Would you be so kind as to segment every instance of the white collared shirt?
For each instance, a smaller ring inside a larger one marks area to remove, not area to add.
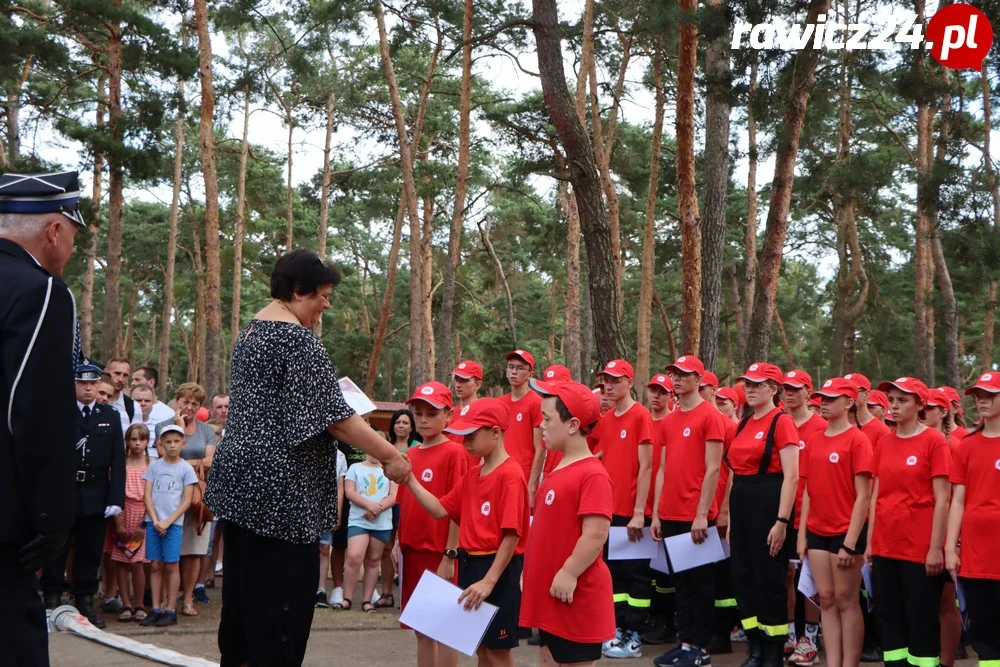
[[[109,404],[117,410],[120,418],[123,437],[128,428],[132,424],[143,423],[140,406],[134,403],[134,414],[131,421],[125,408],[124,396],[124,392],[119,392],[117,400]]]
[[[148,453],[151,460],[158,458],[159,456],[155,446],[156,438],[156,433],[155,428],[156,424],[173,419],[175,415],[175,411],[166,404],[160,401],[156,401],[151,407],[148,419],[144,422],[150,432],[150,440],[148,449]],[[141,420],[141,410],[137,404],[138,415]]]

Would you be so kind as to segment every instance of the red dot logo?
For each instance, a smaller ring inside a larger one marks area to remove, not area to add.
[[[925,45],[929,48],[932,56],[943,66],[956,70],[969,69],[980,71],[985,57],[991,47],[993,39],[993,30],[986,15],[979,9],[967,4],[953,4],[941,8],[928,22]]]
[[[421,475],[422,481],[427,482],[431,482],[433,478],[433,471],[428,468],[423,471]]]

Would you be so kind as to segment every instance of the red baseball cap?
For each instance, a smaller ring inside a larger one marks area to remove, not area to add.
[[[811,376],[804,370],[797,369],[789,371],[785,374],[782,384],[793,387],[797,389],[806,388],[811,392],[813,388],[813,382]]]
[[[723,399],[732,401],[735,405],[739,405],[739,397],[737,393],[733,388],[725,387],[720,387],[716,393],[716,399],[722,398]]]
[[[928,406],[936,406],[941,408],[946,411],[950,411],[950,399],[947,393],[937,388],[932,388],[928,390],[926,404]]]
[[[669,371],[672,369],[685,373],[696,373],[702,376],[705,374],[705,368],[703,362],[695,356],[686,355],[677,358],[674,362],[666,366],[665,370]]]
[[[965,390],[965,395],[972,395],[977,389],[992,393],[1000,393],[1000,374],[996,373],[986,373],[979,376],[975,384]]]
[[[780,385],[784,382],[784,375],[778,366],[765,362],[755,362],[749,366],[746,372],[739,379],[758,383],[770,380]]]
[[[820,389],[812,393],[811,398],[824,397],[835,398],[843,396],[857,401],[858,393],[858,388],[856,384],[850,380],[838,377],[826,380]]]
[[[563,365],[556,364],[546,368],[543,374],[544,381],[549,382],[559,382],[572,381],[572,377],[568,368]]]
[[[657,386],[670,393],[674,393],[674,384],[670,377],[664,374],[658,374],[651,377],[649,382],[647,383],[647,387]]]
[[[746,404],[746,400],[745,387],[743,382],[738,382],[733,385],[732,389],[735,393],[737,397],[737,405],[738,407]]]
[[[719,381],[717,376],[714,372],[706,370],[701,376],[700,387],[709,386],[717,389],[719,385]]]
[[[598,375],[607,375],[613,377],[626,377],[634,380],[634,370],[631,364],[625,360],[618,359],[609,361],[604,368]]]
[[[961,397],[959,393],[955,388],[948,386],[944,386],[937,388],[941,391],[945,393],[949,400],[954,403],[961,403]]]
[[[851,373],[844,375],[844,378],[853,382],[857,385],[859,389],[867,391],[872,391],[872,383],[868,377],[860,373]]]
[[[811,407],[821,407],[821,398],[817,397],[811,397],[808,404]]]
[[[475,379],[483,380],[483,370],[480,364],[471,360],[463,360],[457,364],[453,372],[454,376],[466,379],[477,378]]]
[[[883,408],[886,412],[890,411],[888,399],[885,393],[876,389],[869,392],[867,403],[869,406],[873,405],[877,405]]]
[[[467,406],[468,410],[443,431],[457,435],[468,435],[481,428],[499,427],[503,431],[507,430],[509,418],[509,411],[504,402],[494,398],[483,398],[472,402]]]
[[[530,369],[533,370],[535,366],[535,361],[533,355],[528,351],[521,349],[517,349],[505,355],[505,360],[509,361],[513,358],[518,358],[528,364]]]
[[[544,397],[554,396],[559,398],[573,417],[577,418],[584,427],[590,428],[601,418],[600,405],[599,401],[592,389],[580,383],[574,381],[546,382],[532,379],[529,386]]]
[[[892,388],[895,388],[903,392],[916,395],[922,403],[927,403],[928,395],[928,389],[925,383],[918,379],[910,377],[900,377],[893,381],[885,381],[879,384],[878,389],[882,391],[886,392]]]
[[[411,404],[417,401],[423,401],[435,408],[440,409],[452,409],[454,404],[451,391],[444,385],[436,381],[431,381],[417,387],[407,404]]]

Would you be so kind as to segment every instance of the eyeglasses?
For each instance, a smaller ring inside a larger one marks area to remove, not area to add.
[[[525,372],[531,370],[528,366],[517,364],[507,364],[507,371],[514,372]]]

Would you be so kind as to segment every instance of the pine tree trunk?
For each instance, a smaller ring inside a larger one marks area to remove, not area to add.
[[[593,311],[590,298],[589,277],[589,270],[586,261],[581,261],[581,286],[581,330],[582,334],[581,361],[581,382],[589,383],[593,376],[594,366],[593,362],[594,352],[594,338]]]
[[[122,249],[123,181],[124,172],[121,152],[117,147],[108,154],[109,182],[108,247],[106,256],[104,317],[101,353],[105,360],[118,356],[117,342],[121,331],[121,320],[119,316]],[[122,82],[122,30],[119,21],[109,21],[108,64],[108,95],[109,129],[111,140],[114,144],[121,144],[123,136],[121,88]],[[121,11],[121,0],[114,0],[115,11]]]
[[[93,218],[88,225],[89,236],[85,253],[84,278],[81,293],[81,306],[79,316],[81,336],[81,345],[84,356],[89,358],[92,354],[95,277],[95,267],[98,249],[102,191],[105,157],[103,151],[96,151],[94,157],[92,195]],[[95,126],[99,132],[103,132],[107,102],[106,85],[106,78],[102,71],[97,80],[97,105],[95,117]]]
[[[205,192],[206,328],[205,352],[206,360],[204,389],[210,397],[221,390],[223,355],[221,341],[222,318],[221,313],[221,267],[218,189],[214,129],[214,117],[215,95],[212,70],[212,57],[209,20],[206,0],[194,0],[195,16],[199,39],[199,53],[201,92],[200,127],[200,152]]]
[[[422,278],[423,282],[421,293],[422,333],[424,357],[423,364],[428,373],[432,373],[436,366],[436,354],[432,314],[433,268],[433,247],[432,243],[434,211],[434,202],[432,196],[426,194],[423,198],[423,223],[421,237]],[[426,165],[427,158],[425,153],[424,161]]]
[[[758,201],[756,176],[758,163],[757,124],[754,106],[758,88],[758,71],[759,63],[756,51],[752,51],[748,92],[747,115],[748,139],[748,160],[746,225],[744,231],[744,245],[745,251],[743,281],[743,298],[737,318],[738,328],[739,365],[747,363],[747,343],[748,325],[751,320],[756,288],[757,258]]]
[[[785,362],[786,368],[796,368],[794,356],[779,310],[775,307],[774,314],[774,323],[778,331],[780,344],[785,356]]]
[[[202,254],[202,242],[196,225],[193,231],[193,263],[195,271],[196,291],[193,344],[196,351],[195,356],[191,361],[195,368],[194,382],[204,385],[207,363],[206,341],[207,337],[206,327],[207,311],[207,289],[206,272]]]
[[[602,188],[591,143],[578,117],[564,77],[561,44],[561,34],[555,0],[533,0],[533,24],[543,96],[551,120],[557,131],[570,167],[570,177],[580,214],[581,228],[587,247],[589,289],[593,321],[601,324],[594,332],[601,362],[625,357],[626,349],[621,328],[617,290],[615,288],[615,266],[611,244],[611,232],[607,214],[602,199]]]
[[[760,259],[752,315],[750,320],[745,361],[765,360],[769,357],[771,332],[776,304],[777,286],[785,240],[793,186],[795,163],[810,92],[818,60],[818,53],[813,39],[809,46],[795,54],[788,98],[780,132],[765,233],[765,242]],[[805,24],[817,24],[819,14],[825,14],[829,0],[811,0]]]
[[[988,68],[984,66],[981,70],[982,101],[984,110],[983,129],[983,156],[985,171],[993,205],[993,222],[995,231],[1000,231],[1000,185],[990,151],[992,126],[991,97]],[[980,357],[981,372],[992,370],[992,363],[994,343],[995,311],[997,296],[997,280],[992,274],[987,287],[987,298],[984,313],[982,347]],[[995,267],[990,267],[991,272],[995,272]]]
[[[398,269],[402,230],[406,214],[406,205],[401,197],[394,223],[392,237],[387,264],[386,289],[384,293],[377,326],[373,342],[365,384],[365,393],[371,397],[374,392],[375,381],[378,373],[378,366],[392,312],[392,304],[394,296]],[[388,370],[389,361],[387,357],[386,362]]]
[[[444,378],[450,374],[457,359],[453,358],[451,342],[454,323],[455,283],[460,259],[462,232],[468,188],[471,136],[471,83],[473,15],[474,11],[473,0],[465,0],[463,19],[463,54],[459,109],[459,144],[454,207],[449,235],[448,257],[445,263],[442,287],[442,296],[436,345],[437,359],[435,377]]]
[[[575,198],[568,195],[569,185],[564,181],[560,181],[560,199],[563,210],[567,218],[567,260],[566,275],[567,279],[564,328],[565,362],[573,378],[583,378],[581,341],[580,256],[580,221]]]
[[[327,256],[327,241],[329,226],[329,200],[332,180],[331,167],[331,158],[332,142],[335,126],[335,109],[336,101],[335,92],[331,90],[328,95],[325,109],[326,117],[322,173],[320,206],[319,213],[317,253],[325,260]],[[313,329],[317,337],[322,337],[323,322],[321,317]]]
[[[713,25],[713,33],[707,36],[705,63],[707,82],[706,119],[704,162],[704,216],[702,220],[701,249],[702,253],[701,300],[703,307],[699,347],[700,357],[707,368],[715,368],[718,356],[726,232],[729,167],[730,98],[732,90],[729,23],[726,19],[726,8],[721,0],[709,0],[709,9],[716,20],[705,22]]]
[[[286,108],[286,121],[288,125],[287,146],[286,204],[286,237],[285,244],[287,253],[293,249],[294,228],[293,211],[293,144],[294,118],[292,117],[291,108]]]
[[[179,224],[180,197],[183,175],[183,165],[185,142],[185,118],[182,110],[178,110],[175,133],[175,152],[173,170],[173,183],[165,273],[164,298],[158,367],[162,381],[158,383],[157,390],[161,400],[168,400],[168,386],[171,356],[171,329],[174,317],[173,313],[175,300],[174,289],[178,230]],[[185,93],[185,81],[182,77],[177,83],[178,99],[183,101]],[[187,32],[182,18],[181,37],[183,46],[187,47]],[[191,358],[188,363],[194,363]]]
[[[249,139],[250,92],[248,84],[244,89],[244,119],[240,150],[239,171],[237,183],[237,197],[234,230],[234,243],[232,305],[230,328],[231,333],[230,348],[235,345],[241,326],[241,303],[243,268],[243,246],[245,230],[246,206],[246,185],[249,156]],[[317,326],[321,327],[322,319]],[[321,205],[321,221],[322,219],[322,203]]]
[[[980,372],[986,372],[992,371],[992,358],[994,346],[995,328],[995,314],[997,298],[997,280],[991,280],[987,286],[987,296],[984,314],[982,346],[980,364]]]
[[[502,264],[496,252],[491,239],[491,221],[487,219],[481,223],[478,223],[481,240],[493,263],[497,274],[498,282],[504,291],[508,308],[508,322],[511,332],[511,346],[515,348],[519,347],[516,325],[516,315],[511,290]]]
[[[548,336],[546,352],[546,361],[548,366],[555,364],[555,356],[556,322],[558,310],[558,280],[552,279],[550,287],[550,308],[548,326]]]
[[[651,141],[650,171],[645,208],[644,233],[642,248],[640,298],[637,316],[637,354],[635,372],[636,387],[646,387],[650,374],[651,323],[655,265],[655,219],[664,114],[664,94],[662,76],[662,40],[658,38],[652,55],[653,81],[655,92],[655,107]]]
[[[933,165],[931,171],[934,175],[931,203],[931,231],[930,248],[936,281],[942,297],[942,311],[945,340],[945,358],[946,379],[948,386],[957,387],[963,386],[959,368],[959,360],[961,353],[958,307],[953,285],[941,243],[940,232],[940,178],[936,175],[947,169],[947,156],[953,112],[952,107],[952,78],[949,70],[941,69],[940,74],[943,84],[944,98],[941,102],[941,119]]]
[[[676,140],[677,146],[676,167],[678,211],[681,241],[682,274],[681,285],[683,310],[682,354],[700,355],[702,306],[701,289],[702,283],[701,227],[696,188],[695,165],[695,91],[695,72],[697,65],[698,30],[695,16],[696,0],[679,0],[680,16],[676,104]]]

